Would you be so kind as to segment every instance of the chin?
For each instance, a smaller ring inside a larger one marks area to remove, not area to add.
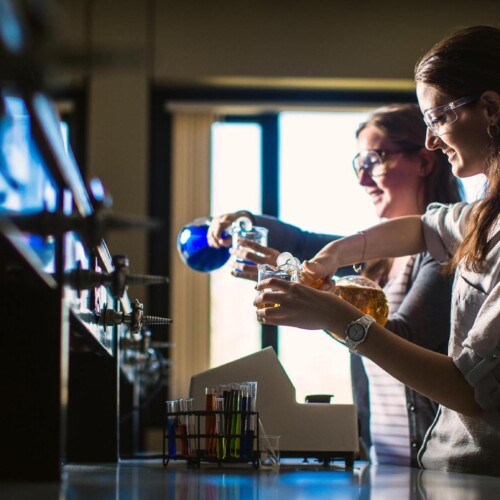
[[[476,172],[474,168],[466,167],[462,164],[452,164],[452,172],[455,177],[462,178],[466,178],[474,175],[480,172]]]

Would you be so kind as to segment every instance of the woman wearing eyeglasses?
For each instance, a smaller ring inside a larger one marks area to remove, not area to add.
[[[274,288],[285,294],[265,290],[254,302],[280,304],[279,308],[258,309],[257,314],[264,323],[296,326],[308,329],[325,329],[406,385],[440,404],[438,413],[426,436],[419,454],[419,464],[425,468],[493,475],[500,475],[500,220],[500,30],[493,27],[479,26],[459,30],[434,46],[417,64],[415,74],[418,101],[428,127],[426,145],[430,151],[441,150],[447,155],[455,175],[461,177],[484,173],[488,182],[484,198],[471,204],[431,205],[422,217],[413,215],[388,221],[365,231],[329,244],[304,266],[318,276],[328,276],[338,267],[359,260],[411,254],[427,249],[439,260],[446,263],[454,277],[451,318],[451,334],[447,356],[431,351],[395,335],[332,294],[299,285],[269,280],[258,285],[258,289]],[[421,309],[419,315],[428,315],[428,311]]]
[[[356,132],[358,152],[353,161],[354,173],[372,200],[377,216],[389,219],[408,215],[423,214],[429,202],[453,203],[460,200],[458,184],[443,153],[426,150],[424,146],[426,130],[419,107],[412,104],[397,104],[376,109]],[[353,353],[351,360],[351,369],[354,401],[357,406],[361,424],[361,440],[373,463],[417,465],[417,452],[437,410],[436,404],[405,386],[369,361]],[[390,315],[386,328],[396,334],[417,344],[442,353],[446,353],[449,335],[451,280],[440,273],[440,265],[427,253],[418,253],[409,257],[371,261],[365,267],[363,274],[378,282],[383,288],[389,300]],[[269,247],[265,248],[245,240],[235,253],[240,259],[260,263],[276,264],[276,257],[282,251],[289,251],[300,259],[308,258],[339,236],[309,233],[270,217],[247,214],[253,217],[255,224],[269,228]],[[216,218],[212,221],[212,245],[229,244],[218,237],[243,211]],[[233,275],[256,279],[255,266],[235,262]],[[422,309],[428,311],[427,315],[420,314]],[[352,267],[346,273],[352,274]]]

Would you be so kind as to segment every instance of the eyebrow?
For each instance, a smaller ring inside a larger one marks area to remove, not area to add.
[[[425,109],[427,110],[422,111],[422,114],[426,114],[427,112],[441,108],[445,107],[450,103],[446,104],[445,104],[432,107]]]

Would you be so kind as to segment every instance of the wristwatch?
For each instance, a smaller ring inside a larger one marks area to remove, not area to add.
[[[367,314],[360,318],[350,323],[347,327],[345,333],[346,335],[345,342],[351,351],[356,351],[359,344],[365,341],[367,336],[368,330],[371,324],[375,322],[374,318]]]

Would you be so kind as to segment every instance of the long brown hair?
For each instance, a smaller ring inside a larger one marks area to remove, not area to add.
[[[374,126],[383,132],[386,137],[400,149],[412,151],[418,151],[425,147],[426,127],[419,107],[415,104],[394,104],[378,108],[370,114],[367,120],[359,125],[356,134],[357,138],[363,129],[369,126]],[[435,160],[434,167],[429,175],[425,177],[425,195],[424,199],[427,206],[430,202],[452,203],[461,201],[462,197],[461,184],[452,173],[447,157],[439,149],[432,152]],[[383,286],[387,281],[393,259],[383,259],[369,262],[365,266],[363,274],[376,281]]]
[[[486,91],[500,92],[500,29],[490,26],[474,26],[456,30],[433,47],[418,61],[415,70],[415,81],[431,85],[453,99],[468,96],[479,96]],[[463,260],[465,267],[477,272],[481,270],[486,255],[490,230],[497,219],[500,209],[500,137],[493,137],[491,143],[490,152],[485,164],[484,172],[488,182],[484,197],[475,208],[474,213],[469,219],[466,229],[466,234],[450,263],[450,269],[455,269],[459,262]]]

